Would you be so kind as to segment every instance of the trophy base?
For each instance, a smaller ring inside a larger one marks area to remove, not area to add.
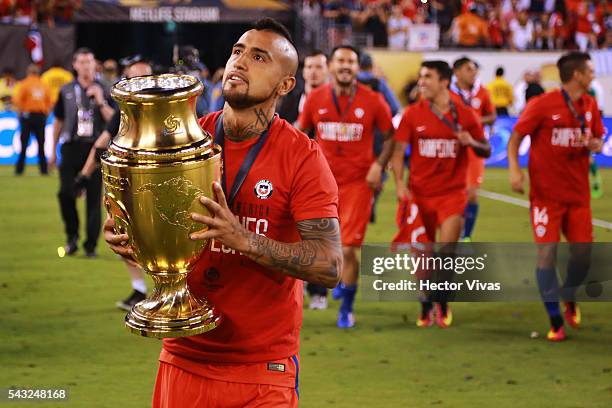
[[[174,275],[152,275],[156,285],[151,296],[135,305],[125,318],[125,326],[133,333],[144,337],[161,338],[170,338],[190,336],[204,333],[217,327],[221,321],[220,315],[216,311],[208,302],[193,295],[189,290],[186,284],[186,274],[181,273]]]

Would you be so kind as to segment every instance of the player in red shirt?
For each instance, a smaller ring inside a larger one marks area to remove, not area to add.
[[[164,340],[153,400],[153,407],[235,407],[254,406],[297,407],[299,333],[302,321],[303,280],[331,287],[337,284],[342,266],[339,223],[337,217],[337,187],[323,154],[316,143],[274,114],[278,98],[289,93],[294,86],[298,59],[297,52],[286,29],[274,20],[263,19],[239,38],[226,65],[223,80],[224,109],[200,118],[200,125],[214,136],[216,142],[223,145],[225,190],[216,182],[213,187],[218,201],[202,197],[200,201],[213,215],[192,214],[192,219],[209,227],[191,235],[191,239],[209,239],[209,245],[188,279],[190,290],[209,299],[221,313],[223,320],[218,328],[201,335]],[[129,258],[133,250],[120,244],[129,238],[125,235],[114,235],[112,220],[106,220],[105,238],[115,252]],[[254,162],[247,160],[247,152],[256,151]],[[245,175],[243,183],[235,182]]]
[[[452,72],[448,64],[443,61],[424,61],[420,69],[418,83],[421,99],[406,109],[394,137],[396,142],[392,163],[399,201],[398,218],[400,229],[393,241],[396,244],[422,242],[436,242],[447,243],[439,250],[443,254],[452,255],[463,226],[463,216],[466,203],[466,176],[468,164],[468,151],[472,150],[482,158],[490,155],[490,146],[484,135],[480,122],[473,109],[465,105],[458,96],[448,90]],[[436,302],[436,322],[441,327],[448,327],[452,321],[452,315],[447,303],[448,293],[440,292],[428,295],[421,301],[422,309],[416,326],[427,327],[433,323],[433,301]],[[404,180],[404,153],[408,144],[411,150],[409,179],[407,187]],[[436,240],[436,233],[439,229],[439,236]]]
[[[565,301],[565,319],[573,327],[580,325],[580,310],[574,300],[575,288],[581,284],[588,271],[590,246],[583,244],[592,242],[592,223],[588,174],[590,153],[601,151],[604,131],[602,120],[595,99],[587,94],[594,76],[594,69],[588,53],[572,52],[561,57],[557,63],[562,84],[561,89],[551,91],[530,100],[515,126],[508,144],[508,152],[511,186],[514,191],[522,193],[525,176],[519,166],[518,151],[521,140],[528,134],[531,138],[529,161],[530,193],[529,191],[531,221],[538,250],[537,280],[551,323],[551,329],[546,337],[553,342],[565,339],[564,322],[561,315],[558,297],[558,286],[555,268],[556,260],[556,247],[562,233],[570,244],[571,257],[568,262],[565,289],[561,294]]]
[[[453,71],[454,75],[451,85],[451,90],[461,98],[466,105],[473,108],[480,120],[482,126],[492,126],[497,118],[496,111],[488,91],[477,79],[479,69],[477,64],[472,60],[466,57],[462,57],[455,61],[453,65]],[[465,220],[462,236],[464,241],[471,241],[471,237],[475,224],[479,208],[478,199],[478,191],[483,181],[485,165],[485,160],[477,156],[473,151],[468,149],[467,192],[468,202],[466,207],[464,216]]]
[[[338,319],[338,328],[348,328],[354,326],[353,305],[358,279],[358,267],[357,250],[362,244],[370,217],[372,199],[374,190],[381,188],[381,174],[392,154],[393,144],[391,137],[393,128],[390,110],[382,95],[357,82],[357,74],[359,70],[359,52],[351,46],[338,46],[330,54],[329,66],[332,79],[331,83],[313,90],[308,96],[298,121],[300,129],[308,133],[314,129],[316,139],[320,145],[328,161],[338,185],[339,193],[339,210],[344,261],[341,284],[333,291],[334,298],[342,298]],[[381,153],[377,159],[373,151],[375,127],[381,132],[385,141]]]

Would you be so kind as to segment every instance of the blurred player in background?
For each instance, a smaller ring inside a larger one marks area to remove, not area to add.
[[[339,188],[339,210],[343,248],[344,266],[341,283],[333,292],[334,298],[342,298],[337,324],[341,328],[354,327],[353,305],[357,287],[359,266],[357,256],[357,250],[362,244],[370,217],[372,197],[375,189],[380,188],[382,171],[386,166],[392,152],[392,142],[391,137],[393,128],[390,111],[382,95],[359,83],[356,78],[359,67],[359,52],[351,46],[338,46],[330,54],[329,68],[333,80],[330,84],[317,88],[308,95],[298,122],[301,129],[307,133],[314,131],[315,136],[326,156]],[[373,150],[375,128],[382,132],[385,142],[381,153],[376,159]]]
[[[496,110],[493,104],[488,90],[482,86],[478,77],[479,69],[476,63],[467,57],[462,57],[454,62],[453,67],[453,72],[454,76],[451,85],[451,90],[459,96],[464,103],[475,111],[479,119],[482,126],[492,126],[497,118]],[[466,207],[464,216],[465,220],[462,236],[463,240],[467,241],[471,241],[471,237],[475,224],[479,208],[478,197],[478,191],[483,181],[485,166],[485,161],[482,157],[478,157],[472,149],[468,149],[467,192],[468,203]]]
[[[327,61],[327,57],[321,50],[312,50],[304,59],[302,74],[304,81],[302,86],[297,85],[293,91],[279,101],[277,111],[280,117],[295,125],[298,118],[303,109],[306,98],[308,94],[318,87],[326,84],[329,80],[329,73]],[[310,297],[309,308],[315,310],[320,310],[327,309],[328,304],[327,297],[327,288],[323,286],[312,283],[307,283],[306,289]],[[309,134],[308,137],[314,137],[314,134]]]
[[[525,177],[519,166],[518,153],[520,143],[524,136],[531,135],[531,144],[529,157],[530,203],[531,222],[535,240],[538,244],[538,262],[536,274],[540,292],[550,319],[551,328],[546,338],[551,341],[560,341],[566,338],[559,302],[559,287],[555,268],[557,244],[562,233],[570,244],[570,258],[568,262],[566,279],[561,288],[560,294],[564,301],[564,314],[566,322],[576,329],[581,324],[581,312],[575,300],[575,289],[582,283],[588,272],[590,260],[590,247],[593,237],[589,181],[589,159],[592,152],[600,152],[602,147],[603,123],[595,99],[587,94],[594,76],[594,69],[588,53],[572,52],[561,57],[557,63],[562,87],[534,98],[528,104],[516,124],[508,144],[508,153],[511,188],[522,194]]]
[[[490,156],[491,148],[485,137],[481,123],[474,110],[463,102],[459,96],[448,90],[452,74],[450,66],[445,61],[424,61],[420,69],[418,83],[421,99],[406,109],[394,137],[396,142],[392,163],[399,203],[398,214],[400,229],[393,241],[395,244],[440,242],[446,244],[440,248],[440,255],[453,255],[455,245],[461,234],[464,212],[467,200],[466,186],[468,163],[468,151],[471,150],[480,157]],[[436,322],[442,329],[452,324],[452,315],[448,302],[448,292],[438,291],[424,296],[421,302],[421,313],[417,320],[417,327],[427,327],[433,324],[433,310],[435,301]],[[404,180],[404,155],[407,145],[411,147],[410,168],[408,186]]]

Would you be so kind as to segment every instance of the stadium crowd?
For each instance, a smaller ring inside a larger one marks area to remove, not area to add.
[[[81,5],[81,0],[0,0],[0,23],[6,23],[23,25],[40,24],[46,24],[51,27],[71,23],[75,11],[79,9]]]
[[[313,31],[322,30],[330,37],[332,44],[338,44],[358,32],[372,37],[372,46],[406,50],[412,24],[437,24],[440,28],[440,45],[473,48],[505,48],[514,50],[537,49],[566,49],[577,48],[581,50],[609,47],[612,43],[609,32],[612,25],[611,4],[605,0],[368,0],[305,0],[300,7],[307,28],[305,33],[306,41],[312,40]]]

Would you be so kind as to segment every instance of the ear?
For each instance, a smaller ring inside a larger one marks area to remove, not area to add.
[[[288,76],[283,79],[279,84],[277,91],[278,96],[282,97],[286,95],[292,91],[295,87],[296,83],[296,78],[292,76]]]

